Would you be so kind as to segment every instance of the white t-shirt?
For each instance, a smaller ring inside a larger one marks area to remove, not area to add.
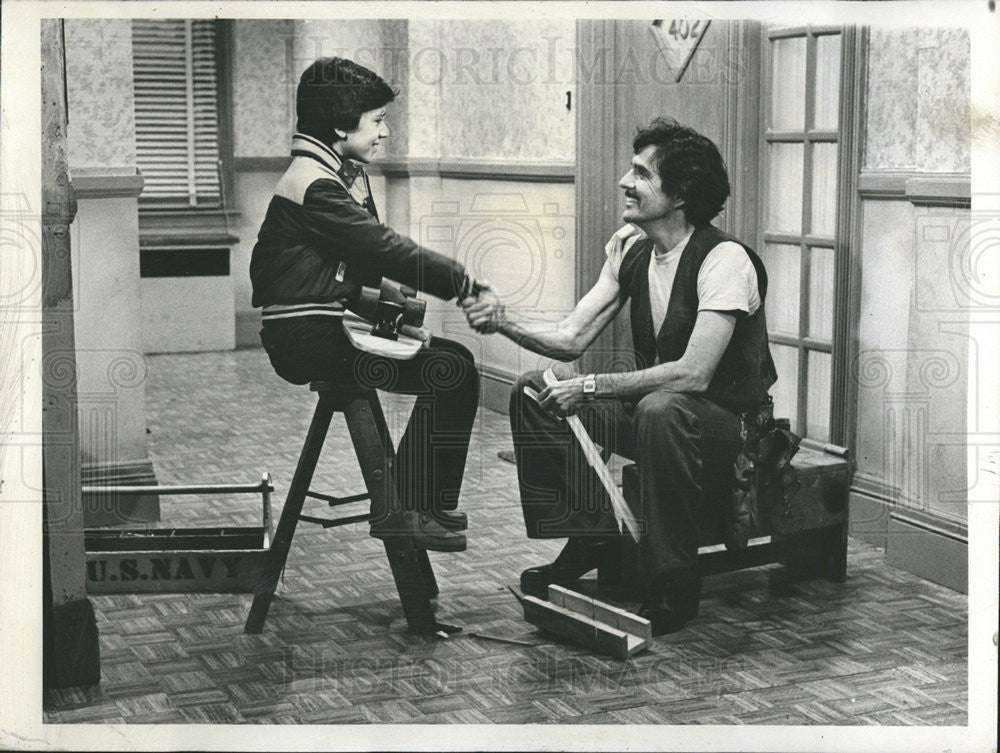
[[[748,255],[740,245],[730,240],[716,245],[708,254],[699,271],[697,282],[698,309],[729,312],[739,311],[751,316],[760,306],[756,271]],[[664,254],[651,253],[648,273],[651,317],[657,333],[665,318],[679,259],[690,238],[690,234]],[[634,225],[626,225],[613,235],[605,249],[607,255],[606,268],[617,282],[621,262],[634,243],[646,235]]]

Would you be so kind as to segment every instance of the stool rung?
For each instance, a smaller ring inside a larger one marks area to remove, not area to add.
[[[337,497],[316,492],[311,491],[307,491],[306,496],[312,498],[327,501],[330,506],[337,506],[370,499],[370,495],[366,493],[344,497]]]
[[[320,525],[324,528],[337,527],[358,522],[365,522],[370,520],[370,514],[362,514],[331,519],[325,519],[299,514],[299,520]]]

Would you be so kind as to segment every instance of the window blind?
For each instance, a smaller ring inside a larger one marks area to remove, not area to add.
[[[218,84],[216,54],[216,23],[212,20],[154,20],[136,19],[132,21],[137,161],[145,180],[141,201],[148,205],[217,208],[221,203],[219,162]]]

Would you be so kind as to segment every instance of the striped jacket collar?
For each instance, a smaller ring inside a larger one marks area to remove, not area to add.
[[[337,174],[349,189],[352,186],[356,178],[363,173],[363,168],[351,160],[345,160],[329,147],[314,137],[297,132],[293,135],[292,144],[292,156],[307,156],[317,160]]]

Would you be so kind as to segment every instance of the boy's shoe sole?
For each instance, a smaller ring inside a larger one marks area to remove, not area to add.
[[[372,537],[383,539],[407,535],[411,537],[414,548],[442,552],[452,552],[465,551],[467,547],[466,535],[448,530],[434,520],[430,514],[424,513],[404,513],[404,525],[383,532],[373,528],[371,532]]]

